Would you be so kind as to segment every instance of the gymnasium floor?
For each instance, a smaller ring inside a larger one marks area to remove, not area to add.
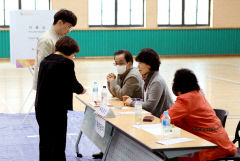
[[[240,56],[206,56],[202,57],[198,56],[192,57],[162,57],[160,56],[162,63],[160,67],[160,73],[165,79],[170,89],[171,89],[172,82],[175,71],[180,68],[188,68],[194,71],[197,76],[199,83],[212,107],[217,108],[222,108],[228,110],[230,114],[229,115],[226,124],[226,128],[231,139],[233,138],[235,129],[237,124],[240,119],[240,112],[239,108],[240,102]],[[8,59],[0,59],[0,113],[17,113],[24,101],[32,85],[32,76],[27,68],[16,68],[15,65],[11,64]],[[93,81],[97,81],[99,85],[99,90],[102,85],[106,85],[106,75],[111,72],[116,72],[115,68],[113,65],[113,57],[106,58],[79,58],[75,59],[75,70],[78,80],[90,91]],[[34,100],[34,93],[33,91],[22,112],[26,113]],[[84,110],[84,106],[75,99],[74,100],[74,109],[78,111]],[[173,96],[174,100],[177,97]]]

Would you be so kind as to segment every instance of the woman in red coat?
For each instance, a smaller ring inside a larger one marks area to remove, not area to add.
[[[234,155],[237,151],[237,149],[233,143],[230,140],[226,132],[219,119],[216,115],[214,111],[200,90],[197,79],[193,72],[187,69],[181,69],[176,71],[173,83],[172,89],[174,94],[178,96],[175,103],[168,111],[171,119],[171,123],[191,133],[196,135],[219,146],[215,149],[206,149],[196,153],[194,155],[192,158],[179,158],[179,160],[189,161],[187,160],[196,161],[203,161],[212,160],[230,155]]]

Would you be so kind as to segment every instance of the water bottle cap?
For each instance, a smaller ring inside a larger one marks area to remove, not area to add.
[[[164,111],[164,114],[167,115],[168,115],[168,111]]]
[[[138,101],[141,101],[141,99],[139,98],[135,99]]]
[[[103,88],[106,88],[106,86],[103,86]]]

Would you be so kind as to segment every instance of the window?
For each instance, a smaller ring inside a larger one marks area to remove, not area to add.
[[[4,24],[4,10],[3,5],[4,7],[4,1],[2,0],[0,0],[0,26],[3,26]]]
[[[9,17],[10,15],[10,11],[15,10],[49,10],[50,8],[50,0],[0,0],[0,27],[8,27],[10,19]]]
[[[210,0],[158,0],[158,26],[209,26],[210,24]]]
[[[144,11],[143,13],[144,7],[143,9],[144,4],[144,0],[89,0],[89,5],[88,3],[89,9],[89,26],[92,27],[112,27],[139,26],[143,26],[144,20],[143,22],[143,17]]]
[[[3,0],[5,1],[4,3],[5,5],[4,16],[5,14],[4,19],[5,17],[4,21],[4,25],[9,25],[10,19],[10,11],[13,10],[17,10],[19,5],[18,0]]]

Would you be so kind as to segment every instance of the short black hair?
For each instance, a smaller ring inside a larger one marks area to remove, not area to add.
[[[157,52],[150,48],[143,48],[140,52],[136,57],[135,60],[138,62],[142,62],[150,66],[151,67],[150,70],[153,71],[159,71],[159,67],[161,63],[159,56],[157,53]]]
[[[131,53],[129,52],[131,51],[125,50],[118,50],[118,51],[114,53],[114,58],[115,60],[115,56],[119,55],[124,54],[125,59],[127,63],[130,62],[134,63],[133,62],[133,58]]]
[[[177,70],[174,77],[172,89],[173,93],[177,96],[178,96],[177,92],[181,92],[181,94],[187,93],[195,90],[199,91],[200,89],[199,84],[198,86],[198,81],[195,75],[192,71],[188,69],[183,68],[178,70]]]
[[[55,51],[58,51],[64,54],[65,55],[69,56],[74,53],[76,53],[80,51],[78,43],[72,38],[68,36],[65,36],[63,37],[57,41],[55,47]]]
[[[64,24],[66,22],[67,22],[71,24],[73,26],[75,26],[77,22],[77,18],[76,16],[72,11],[64,9],[62,9],[58,11],[54,16],[54,20],[53,25],[54,25],[59,21],[57,20],[62,20]]]

